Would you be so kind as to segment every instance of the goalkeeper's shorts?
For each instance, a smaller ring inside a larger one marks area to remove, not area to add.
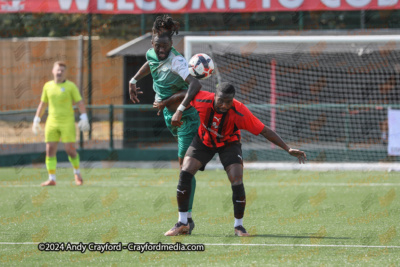
[[[52,122],[46,122],[45,129],[45,142],[60,142],[60,138],[63,143],[71,143],[71,142],[75,143],[76,141],[76,133],[75,122],[56,123]]]
[[[171,123],[172,117],[175,112],[171,112],[165,107],[163,111],[165,121],[167,126],[170,131],[178,140],[178,158],[184,158],[185,154],[193,139],[196,135],[198,131],[200,125],[200,121],[199,116],[197,111],[194,107],[190,107],[190,108],[184,111],[182,115],[182,119],[180,120],[184,123],[180,127],[172,126]]]

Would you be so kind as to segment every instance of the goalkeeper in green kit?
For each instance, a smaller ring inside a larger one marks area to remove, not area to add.
[[[172,47],[172,36],[178,33],[179,23],[173,20],[170,16],[165,15],[157,17],[153,25],[152,48],[147,51],[146,56],[147,61],[130,81],[129,90],[130,98],[133,103],[139,103],[138,95],[143,93],[136,86],[136,82],[151,73],[153,80],[153,88],[156,94],[153,106],[158,109],[158,115],[162,110],[167,127],[176,138],[178,142],[178,157],[181,168],[186,151],[197,133],[200,122],[196,109],[190,106],[190,102],[201,89],[201,85],[198,80],[189,74],[188,64],[185,58]],[[196,183],[195,179],[192,179],[192,188],[189,205],[189,210],[187,219],[182,222],[190,225],[189,235],[195,226],[191,214]],[[185,96],[181,103],[181,96]]]
[[[50,178],[45,182],[40,185],[45,186],[52,186],[56,185],[56,170],[57,160],[56,156],[58,143],[61,140],[64,144],[65,150],[73,167],[76,185],[82,185],[83,181],[79,169],[80,159],[75,147],[76,138],[75,123],[73,104],[76,103],[80,112],[80,119],[78,126],[81,131],[89,131],[90,127],[84,103],[78,89],[74,83],[66,79],[66,64],[60,60],[54,63],[52,72],[54,79],[48,82],[44,85],[40,103],[33,121],[32,131],[36,136],[41,129],[40,124],[41,118],[45,111],[47,103],[49,105],[48,116],[45,128],[46,156],[46,167]]]

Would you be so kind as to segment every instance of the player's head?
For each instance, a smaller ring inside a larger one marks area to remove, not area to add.
[[[219,113],[226,113],[232,107],[233,103],[233,99],[235,95],[235,89],[233,85],[227,82],[223,82],[217,86],[214,102],[214,109]]]
[[[164,33],[163,33],[159,35],[153,35],[152,41],[152,45],[157,56],[157,57],[159,60],[163,60],[167,58],[168,57],[172,47],[172,42],[171,38],[168,37],[168,34]]]
[[[163,33],[167,33],[168,34],[171,40],[174,34],[178,34],[180,25],[179,22],[175,21],[171,17],[167,15],[162,15],[164,16],[158,16],[154,22],[153,24],[152,33],[153,31],[153,36],[155,35],[159,35]]]
[[[172,46],[172,37],[174,34],[178,34],[179,26],[179,22],[175,21],[168,15],[158,16],[154,22],[152,30],[153,34],[152,39],[152,45],[154,49],[159,60],[163,60],[167,58],[171,50]]]
[[[60,83],[64,81],[66,76],[66,63],[62,61],[56,61],[53,66],[52,72],[54,79],[57,83]]]

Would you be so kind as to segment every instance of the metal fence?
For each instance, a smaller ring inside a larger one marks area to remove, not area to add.
[[[248,104],[249,109],[256,115],[269,113],[274,108],[277,114],[276,130],[290,146],[302,149],[309,153],[309,160],[322,161],[366,161],[370,162],[389,161],[398,161],[398,157],[387,157],[387,141],[381,133],[379,128],[365,123],[374,120],[378,112],[380,117],[386,116],[387,108],[400,109],[400,105],[357,105],[335,104],[308,104],[304,105],[292,104],[267,105]],[[126,152],[126,159],[130,159],[130,152],[133,159],[138,160],[132,155],[155,160],[164,153],[169,153],[168,158],[176,157],[177,146],[176,142],[166,126],[162,115],[157,117],[157,111],[150,105],[103,105],[101,106],[87,106],[91,119],[91,133],[82,133],[77,129],[77,147],[82,151],[109,151]],[[31,131],[32,122],[36,109],[0,112],[1,141],[0,156],[21,155],[32,153],[43,153],[45,149],[44,141],[44,123],[41,123],[43,130],[38,136],[34,136]],[[283,158],[284,151],[270,146],[263,137],[256,137],[243,130],[242,135],[243,150],[246,160],[286,161],[291,157]],[[321,125],[312,125],[307,121],[301,121],[301,113],[305,114],[304,118],[309,118],[309,114],[324,113],[324,121],[317,122]],[[299,133],[299,125],[310,127],[315,136],[307,139]],[[362,121],[356,117],[353,110],[372,110],[363,115]],[[369,127],[367,136],[359,129]],[[262,121],[268,126],[270,121]],[[64,146],[60,142],[59,151]],[[41,120],[46,121],[46,114]],[[289,120],[288,116],[297,118]],[[149,151],[155,152],[149,155]]]

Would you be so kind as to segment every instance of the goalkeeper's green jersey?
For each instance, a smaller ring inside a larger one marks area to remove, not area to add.
[[[149,63],[150,68],[153,81],[153,88],[156,94],[155,100],[158,102],[168,98],[174,94],[179,91],[188,89],[188,85],[185,80],[189,74],[188,65],[186,59],[178,52],[172,47],[170,52],[167,58],[162,61],[158,60],[157,56],[153,48],[149,49],[146,54],[146,58]]]
[[[73,82],[66,80],[62,83],[55,83],[53,80],[48,82],[44,85],[42,94],[41,101],[49,105],[47,123],[74,123],[75,120],[73,106],[74,102],[79,102],[82,98],[77,87]]]

